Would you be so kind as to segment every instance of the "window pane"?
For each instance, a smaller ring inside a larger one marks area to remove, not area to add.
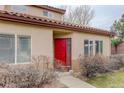
[[[89,41],[88,40],[84,40],[84,55],[87,56],[89,55],[89,49],[88,46],[89,48],[88,43]]]
[[[101,53],[102,55],[103,49],[103,41],[96,41],[96,54],[99,53]]]
[[[103,41],[100,41],[100,51],[102,55],[103,52]]]
[[[6,35],[0,34],[0,62],[13,63],[15,63],[15,39],[14,35]]]
[[[99,41],[94,42],[96,43],[96,54],[99,53]]]
[[[88,56],[89,53],[88,46],[84,46],[84,55],[87,56]]]
[[[18,43],[17,47],[18,45],[17,52],[17,62],[22,62],[20,63],[25,62],[29,62],[30,61],[31,53],[31,41],[30,37],[19,36],[18,39]]]
[[[43,16],[48,16],[48,11],[43,11]]]
[[[66,65],[70,66],[71,64],[71,39],[67,39],[67,43],[65,44],[67,44],[66,51],[67,49],[66,60],[67,64]]]
[[[88,44],[88,40],[84,40],[84,45]]]
[[[90,55],[93,55],[93,46],[90,46]]]
[[[93,55],[93,41],[90,41],[90,55]]]
[[[89,44],[90,50],[90,56],[93,55],[93,41],[90,41],[90,46]]]
[[[84,55],[89,56],[93,55],[93,41],[88,40],[84,40]]]
[[[49,12],[49,17],[52,18],[52,13]]]

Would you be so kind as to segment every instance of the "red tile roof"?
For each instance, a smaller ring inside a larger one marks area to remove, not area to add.
[[[114,34],[106,30],[96,28],[85,26],[81,26],[76,24],[66,23],[68,22],[59,21],[48,19],[41,17],[31,16],[31,15],[19,13],[11,12],[0,10],[0,20],[3,20],[10,21],[23,23],[36,25],[48,27],[55,28],[57,28],[69,30],[80,32],[86,33],[97,34],[101,35],[110,36],[114,35]]]

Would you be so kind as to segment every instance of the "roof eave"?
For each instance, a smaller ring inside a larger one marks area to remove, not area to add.
[[[20,15],[17,16],[16,14],[11,14],[3,13],[5,14],[0,14],[0,20],[3,20],[10,21],[23,23],[36,25],[48,27],[55,28],[63,29],[75,31],[87,33],[94,34],[104,35],[107,36],[111,36],[112,33],[110,32],[104,31],[100,31],[97,29],[98,30],[91,28],[93,29],[91,29],[87,27],[83,27],[68,25],[63,23],[51,22],[51,20],[47,21],[49,20],[42,19],[44,20],[40,19],[27,16],[29,17],[27,17]]]

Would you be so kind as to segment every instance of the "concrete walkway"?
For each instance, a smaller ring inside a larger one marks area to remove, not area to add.
[[[77,78],[76,78],[69,74],[71,73],[67,72],[60,72],[59,74],[59,78],[60,82],[67,86],[67,87],[72,88],[95,88],[95,87]]]

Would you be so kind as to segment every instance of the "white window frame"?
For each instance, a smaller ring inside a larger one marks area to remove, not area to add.
[[[95,40],[95,54],[104,54],[103,53],[103,40]],[[98,41],[98,51],[100,52],[96,53],[96,48],[97,44],[96,46],[96,41]],[[102,53],[101,52],[101,44],[100,46],[101,43],[102,41]]]
[[[15,34],[15,64],[17,64],[17,34]]]
[[[30,37],[30,42],[31,52],[30,50],[31,54],[30,54],[32,57],[32,36],[30,35],[20,35],[9,33],[11,34],[7,33],[0,33],[0,34],[7,35],[14,35],[15,43],[15,62],[9,64],[29,64],[31,62],[26,62],[18,63],[17,60],[17,42],[18,44],[17,37],[20,36],[25,36],[26,38],[26,36]],[[30,57],[30,59],[31,59],[31,58]]]
[[[49,17],[52,18],[53,16],[52,12],[48,12]]]
[[[43,15],[44,17],[46,17],[52,18],[53,16],[52,12],[45,10],[43,10]],[[44,12],[47,12],[48,13],[47,17],[46,15],[44,15]]]
[[[11,35],[14,36],[14,39],[15,39],[15,34],[12,34],[12,33],[0,33],[0,34],[2,34],[2,35]],[[9,64],[15,64],[15,62]],[[15,57],[14,60],[15,60]],[[15,55],[15,53],[14,54]],[[15,40],[14,41],[15,41]],[[15,42],[14,42],[15,43]],[[15,50],[15,49],[14,49]]]
[[[88,44],[86,44],[84,43],[84,47],[88,47],[88,55],[87,56],[90,56],[93,55],[93,49],[92,52],[90,50],[91,45],[93,47],[93,43],[94,43],[93,40],[85,39],[84,42],[85,40],[88,40]],[[90,44],[90,41],[92,41],[93,43],[92,44]],[[86,56],[84,51],[84,55]],[[85,50],[84,50],[85,51]]]
[[[17,60],[17,53],[18,41],[18,37],[22,37],[20,36],[25,37],[30,37],[31,42],[30,40],[30,42],[31,46],[30,44],[31,49],[30,54],[31,52],[30,56],[32,56],[32,40],[30,35],[16,35],[16,41],[15,39],[16,43],[15,41],[16,45],[15,43],[16,46],[15,47],[16,51],[15,49],[16,53],[16,57],[15,55],[16,60],[16,64],[24,64],[31,63],[29,62],[23,62],[21,63],[22,62],[19,63]],[[31,61],[31,58],[30,59]]]

